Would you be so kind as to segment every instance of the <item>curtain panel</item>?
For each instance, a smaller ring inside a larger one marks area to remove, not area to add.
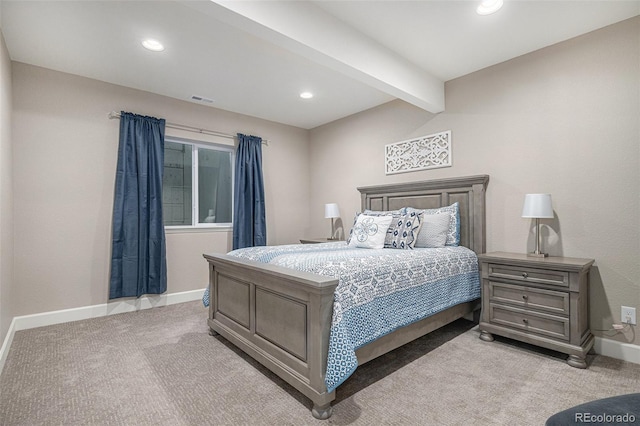
[[[125,112],[121,112],[120,131],[113,214],[112,254],[109,299],[138,296],[145,294],[159,294],[165,292],[167,287],[166,255],[165,238],[162,211],[162,188],[164,157],[165,120]]]
[[[266,228],[263,175],[262,170],[262,141],[260,137],[238,134],[238,146],[236,156],[236,163],[234,185],[234,207],[233,230],[233,249],[256,246],[266,246]]]

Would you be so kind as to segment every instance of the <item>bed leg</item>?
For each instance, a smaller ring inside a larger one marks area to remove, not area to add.
[[[209,331],[209,335],[212,336],[217,336],[220,334],[217,332],[212,328],[210,328]]]
[[[332,407],[330,403],[325,405],[319,406],[315,404],[314,405],[311,411],[314,418],[321,420],[325,420],[329,418],[332,414]]]

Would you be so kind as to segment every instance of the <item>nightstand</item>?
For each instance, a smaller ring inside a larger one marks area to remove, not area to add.
[[[307,239],[300,239],[300,243],[305,244],[323,243],[328,242],[336,242],[341,240],[333,240],[326,238],[309,238]]]
[[[479,328],[481,332],[480,339],[487,341],[494,341],[491,333],[568,354],[568,364],[577,368],[586,368],[586,354],[593,347],[594,337],[589,328],[589,309],[588,296],[589,272],[594,260],[562,257],[537,258],[515,253],[495,252],[477,256],[480,260],[482,288],[482,313]]]

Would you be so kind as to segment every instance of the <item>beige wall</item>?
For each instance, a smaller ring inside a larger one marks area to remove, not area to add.
[[[12,90],[11,63],[1,30],[0,33],[0,342],[3,342],[13,317],[11,307],[11,288],[13,281],[13,208],[12,170],[12,148],[11,127],[12,105]]]
[[[107,120],[108,112],[122,110],[164,118],[168,121],[233,134],[239,132],[258,135],[271,141],[263,150],[268,242],[274,244],[295,242],[306,231],[309,200],[308,131],[195,104],[19,63],[13,63],[13,108],[15,239],[14,252],[15,258],[13,292],[11,299],[13,316],[98,304],[107,302],[110,265],[111,222],[119,124],[118,120]],[[226,252],[230,247],[231,231],[198,233],[167,233],[168,293],[200,289],[207,285],[208,271],[202,252]]]
[[[546,221],[545,242],[550,254],[596,259],[591,286],[591,329],[596,330],[610,328],[612,321],[620,321],[620,305],[640,306],[640,19],[637,17],[592,33],[555,45],[446,83],[446,111],[434,116],[397,100],[379,107],[315,129],[311,131],[311,234],[323,235],[328,227],[320,206],[326,202],[339,202],[343,220],[349,223],[359,206],[357,186],[489,173],[487,225],[487,251],[530,252],[535,241],[529,231],[532,221],[520,218],[525,193],[548,192],[552,194],[556,219]],[[452,130],[453,167],[384,176],[384,145],[445,130]],[[611,338],[640,344],[640,337],[631,332]],[[595,332],[609,338],[613,333]]]

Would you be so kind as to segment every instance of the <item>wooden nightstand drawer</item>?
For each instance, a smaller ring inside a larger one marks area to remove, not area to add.
[[[512,266],[508,265],[494,264],[489,263],[489,278],[498,278],[537,284],[552,285],[565,287],[569,287],[569,273],[565,271],[559,271],[526,267]]]
[[[540,310],[563,315],[569,315],[569,293],[560,291],[548,290],[529,287],[489,281],[490,297],[491,301],[515,305],[524,309],[531,309]]]
[[[490,322],[504,326],[525,331],[529,333],[534,333],[568,341],[570,336],[569,325],[569,319],[552,315],[515,308],[491,303],[490,308]]]

